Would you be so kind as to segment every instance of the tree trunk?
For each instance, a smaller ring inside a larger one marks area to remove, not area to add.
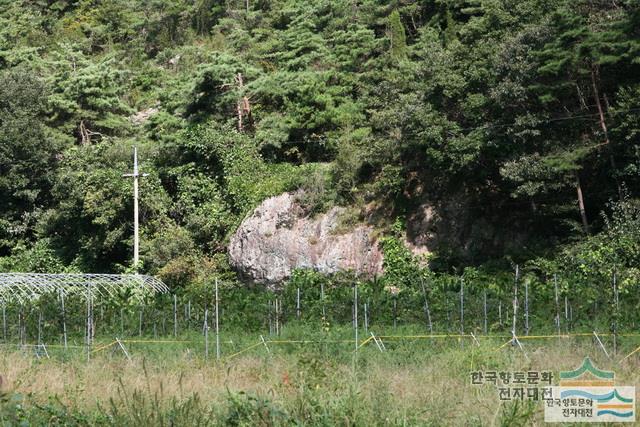
[[[241,132],[244,130],[244,126],[243,119],[245,115],[251,120],[251,108],[249,98],[242,93],[244,85],[243,81],[243,77],[241,73],[238,73],[235,78],[238,90],[240,92],[240,96],[237,102],[237,111],[238,131]]]
[[[84,120],[81,120],[79,126],[79,131],[81,138],[81,145],[86,146],[84,145],[89,145],[91,142],[89,133],[84,123]]]
[[[600,98],[597,81],[599,80],[599,70],[597,65],[593,65],[591,71],[591,77],[594,97],[599,117],[599,123],[604,135],[606,148],[608,151],[610,161],[618,193],[619,198],[621,201],[623,197],[622,192],[622,188],[617,176],[617,169],[611,146],[604,114],[604,110]]]
[[[238,131],[241,132],[243,131],[243,108],[242,101],[240,98],[237,103],[237,113],[238,127]],[[243,83],[242,74],[238,73],[236,77],[236,81],[239,89],[243,88]]]
[[[576,170],[575,175],[576,183],[576,187],[578,199],[579,209],[582,221],[583,228],[586,234],[590,233],[589,232],[589,226],[587,218],[586,213],[581,185],[581,184],[578,172]]]

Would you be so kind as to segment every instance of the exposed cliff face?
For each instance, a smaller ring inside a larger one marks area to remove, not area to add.
[[[255,282],[272,285],[288,278],[294,269],[301,268],[314,269],[326,274],[349,270],[367,276],[379,275],[382,271],[382,255],[377,242],[372,235],[373,229],[366,225],[360,225],[345,233],[338,233],[337,229],[341,208],[335,207],[325,213],[312,218],[305,216],[294,194],[286,193],[266,200],[245,219],[231,239],[229,249],[231,263],[244,277]]]

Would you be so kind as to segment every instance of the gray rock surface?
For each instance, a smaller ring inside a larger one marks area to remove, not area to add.
[[[231,238],[229,246],[229,252],[231,263],[243,277],[257,283],[274,285],[289,277],[294,269],[301,268],[313,269],[326,274],[349,270],[370,277],[382,273],[382,254],[377,242],[373,237],[373,228],[366,225],[359,225],[343,233],[338,233],[339,216],[343,209],[335,207],[312,218],[305,215],[294,194],[286,193],[266,200],[245,219]]]

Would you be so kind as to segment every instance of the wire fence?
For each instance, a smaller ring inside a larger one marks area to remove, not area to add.
[[[215,359],[228,359],[256,348],[295,344],[349,344],[354,352],[366,345],[374,345],[379,349],[396,340],[424,340],[457,339],[478,343],[483,340],[506,340],[501,349],[510,344],[526,354],[522,341],[589,336],[607,356],[617,357],[620,338],[635,338],[637,308],[640,304],[637,284],[626,284],[625,292],[620,296],[617,276],[613,275],[611,286],[605,286],[589,295],[575,291],[560,278],[554,275],[544,282],[523,280],[517,267],[510,287],[499,288],[461,278],[438,288],[420,281],[412,291],[399,291],[374,284],[348,283],[312,283],[275,292],[263,289],[248,289],[215,281],[197,294],[171,294],[163,283],[147,276],[87,275],[22,275],[18,281],[15,276],[0,274],[0,297],[6,296],[12,288],[18,289],[16,298],[2,298],[2,349],[9,345],[37,348],[83,349],[87,358],[106,349],[141,344],[157,345],[184,344],[200,350],[209,358],[209,349],[215,350]],[[320,331],[351,323],[353,338],[335,340],[299,338],[279,339],[290,325],[305,325]],[[260,340],[245,348],[221,343],[221,329],[227,330],[242,329],[244,337],[259,336]],[[396,331],[407,325],[421,328],[425,334],[373,335],[372,329]],[[199,339],[179,340],[181,336],[198,334]],[[602,341],[605,337],[611,341],[610,355]],[[95,337],[111,337],[116,339],[99,343]]]
[[[418,335],[376,335],[370,332],[369,336],[360,340],[348,339],[282,339],[260,335],[247,345],[239,346],[231,340],[220,341],[227,349],[221,356],[218,352],[215,361],[222,363],[228,362],[239,356],[250,352],[262,351],[266,354],[274,353],[277,347],[293,345],[297,346],[312,345],[325,346],[330,344],[343,345],[343,351],[357,353],[367,346],[371,347],[382,353],[386,353],[390,347],[393,352],[393,344],[402,341],[414,344],[420,341],[443,341],[451,340],[464,345],[481,347],[481,343],[488,346],[494,351],[501,351],[507,347],[514,347],[527,359],[529,350],[518,341],[527,342],[527,347],[532,341],[561,340],[584,338],[592,338],[595,347],[610,359],[621,363],[640,352],[640,346],[633,348],[633,350],[618,357],[609,351],[603,342],[605,338],[611,338],[612,334],[592,332],[577,333],[557,335],[533,335],[514,338],[508,335],[440,334]],[[203,352],[205,360],[209,350],[204,348],[207,344],[204,340],[190,339],[171,340],[167,339],[158,340],[146,339],[116,339],[112,341],[97,343],[90,351],[91,357],[110,351],[120,353],[131,361],[131,349],[136,345],[139,353],[145,354],[144,348],[149,346],[168,347],[175,349],[178,344],[190,350],[198,349]],[[48,357],[51,350],[75,353],[84,352],[87,346],[82,345],[42,344],[22,344],[18,348],[24,352],[31,352],[38,358]],[[636,333],[622,333],[618,336],[639,339],[640,334]],[[0,343],[0,348],[14,347],[16,344]],[[505,341],[500,345],[495,347],[495,343]]]

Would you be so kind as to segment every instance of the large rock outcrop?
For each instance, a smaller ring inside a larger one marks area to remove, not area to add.
[[[302,207],[297,203],[295,194],[286,193],[266,200],[245,219],[230,240],[229,251],[231,263],[243,277],[255,282],[271,285],[276,284],[289,277],[294,269],[301,268],[313,269],[326,274],[349,270],[368,277],[382,273],[382,255],[370,226],[360,225],[342,233],[338,231],[339,217],[343,209],[336,206],[327,212],[311,218],[304,214]]]

